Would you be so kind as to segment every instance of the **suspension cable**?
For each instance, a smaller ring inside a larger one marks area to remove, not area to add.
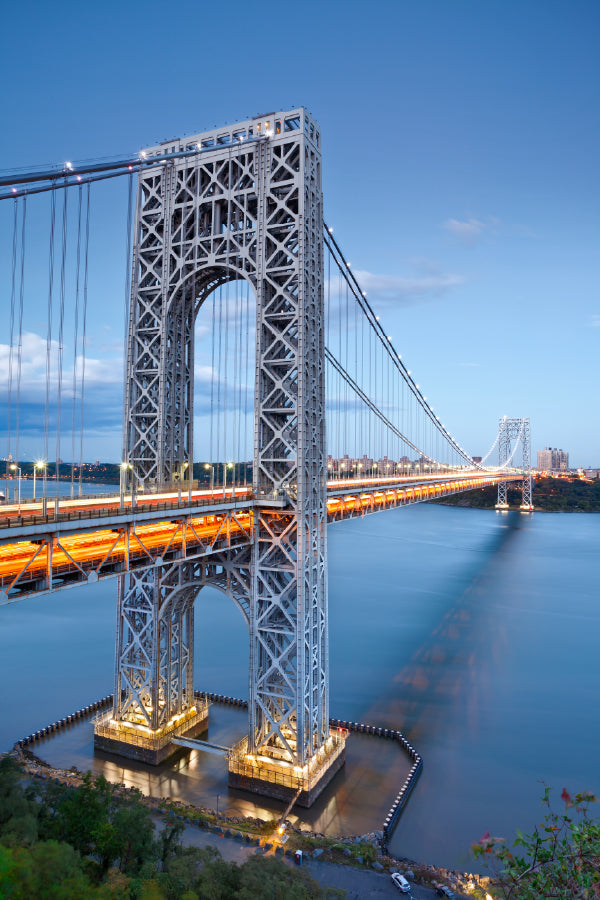
[[[324,242],[330,251],[339,270],[347,281],[352,292],[360,305],[381,345],[391,357],[395,366],[405,379],[416,401],[431,420],[436,428],[443,432],[446,441],[450,443],[458,455],[464,459],[470,466],[474,465],[472,460],[451,436],[433,413],[430,407],[385,333],[359,285],[357,280],[332,233],[331,229],[324,222]]]
[[[18,211],[19,201],[15,199],[13,214],[13,230],[12,253],[11,282],[10,309],[9,332],[9,345],[7,391],[7,450],[6,457],[7,461],[6,466],[8,473],[11,454],[11,435],[13,364],[14,348],[14,329],[16,282],[17,250],[18,234]]]
[[[22,363],[23,325],[24,293],[25,271],[25,249],[26,227],[26,198],[23,199],[22,214],[21,241],[20,262],[19,304],[18,323],[17,369],[17,388],[16,421],[15,457],[17,462],[20,460],[20,411],[21,389]]]
[[[79,495],[82,495],[83,438],[84,430],[84,411],[86,348],[87,322],[88,280],[89,241],[90,211],[90,188],[88,183],[86,191],[87,195],[86,200],[86,214],[84,262],[83,299],[82,331],[81,350],[81,383],[80,430],[79,475]]]
[[[399,430],[385,415],[374,401],[370,399],[327,348],[325,348],[325,356],[341,377],[358,395],[363,402],[374,414],[377,418],[415,451],[423,456],[431,462],[436,462],[399,431]]]
[[[56,458],[55,463],[56,485],[55,498],[58,505],[60,470],[61,434],[61,407],[62,393],[64,337],[64,323],[66,279],[67,241],[68,206],[68,194],[65,188],[63,196],[62,229],[61,256],[59,299],[59,313],[57,355],[57,400],[56,423]]]
[[[47,475],[49,458],[49,428],[50,406],[50,389],[52,354],[53,295],[54,285],[54,267],[56,207],[56,194],[52,191],[50,205],[49,263],[47,309],[46,358],[46,369],[44,423],[44,459],[46,463],[44,467],[44,499],[46,496]]]
[[[82,190],[80,186],[78,193],[77,226],[76,265],[74,325],[73,354],[72,405],[71,444],[71,499],[74,495],[75,458],[75,439],[77,400],[77,365],[79,318],[80,284],[81,242],[82,208]]]

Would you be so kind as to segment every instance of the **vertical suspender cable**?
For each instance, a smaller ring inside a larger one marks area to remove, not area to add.
[[[345,347],[345,358],[343,364],[346,371],[348,371],[349,365],[349,348],[348,325],[349,292],[347,280],[345,286],[345,320],[344,325]],[[348,434],[348,383],[344,380],[344,402],[343,406],[344,436],[344,450],[350,458]]]
[[[130,350],[129,320],[131,301],[131,275],[132,271],[131,256],[133,201],[133,172],[128,177],[128,197],[125,228],[125,278],[123,320],[124,348],[123,371],[123,381],[125,395],[129,390],[128,379],[127,375],[128,357]],[[125,421],[123,429],[121,463],[131,462],[127,457],[131,454],[131,449],[128,445],[130,438],[129,423]],[[121,473],[121,485],[125,484],[125,473]],[[124,409],[128,408],[128,401],[125,397]]]
[[[24,298],[25,249],[26,223],[26,210],[27,198],[24,196],[22,208],[21,246],[20,257],[20,274],[19,297],[18,337],[17,354],[17,389],[16,420],[15,425],[16,429],[15,452],[17,462],[20,457],[20,450],[19,446],[20,436],[20,409],[21,387],[22,359],[23,318]]]
[[[213,439],[214,419],[214,404],[215,382],[215,329],[216,297],[216,291],[212,292],[212,319],[211,342],[211,383],[210,406],[209,443],[209,456],[211,468],[211,487],[214,486],[214,470],[215,460]]]
[[[222,357],[222,346],[223,330],[222,326],[223,312],[223,296],[222,285],[220,285],[218,290],[219,294],[218,311],[218,321],[217,326],[218,330],[217,347],[217,377],[216,392],[217,414],[216,441],[216,456],[217,476],[219,472],[221,442],[221,377],[222,367],[221,363]]]
[[[234,359],[235,363],[236,378],[235,383],[234,412],[235,432],[236,436],[234,460],[237,468],[233,468],[236,475],[235,483],[241,482],[241,471],[240,467],[241,461],[241,393],[242,379],[241,375],[242,367],[241,363],[242,349],[242,321],[240,295],[240,282],[237,276],[234,284],[235,302],[235,318],[236,322]]]
[[[182,191],[179,252],[181,266],[180,273],[180,282],[181,286],[179,303],[175,308],[175,314],[174,333],[176,344],[172,351],[174,370],[172,374],[173,403],[178,407],[177,426],[177,434],[172,434],[172,439],[177,445],[177,451],[175,455],[179,466],[179,478],[181,483],[186,473],[188,477],[188,484],[193,472],[186,471],[185,462],[193,466],[188,454],[186,421],[187,397],[186,351],[187,347],[186,336],[186,318],[187,286],[185,257],[186,253],[185,242],[186,197],[187,193],[188,165],[186,160],[182,175]],[[174,197],[177,204],[177,186]],[[187,410],[188,414],[192,414],[192,410]],[[177,169],[175,175],[176,180],[178,176]]]
[[[77,397],[77,366],[79,315],[80,281],[81,243],[82,195],[83,188],[80,184],[78,191],[78,213],[77,232],[75,300],[74,323],[73,366],[72,393],[71,457],[71,499],[74,495],[75,456],[75,440]]]
[[[224,359],[223,376],[224,380],[223,391],[223,453],[224,457],[223,482],[223,487],[225,492],[227,474],[228,440],[228,421],[230,414],[228,407],[228,398],[229,376],[228,366],[229,336],[229,313],[230,291],[230,282],[227,281],[225,287],[225,304],[224,354]]]
[[[62,235],[59,304],[59,324],[57,350],[57,401],[56,424],[56,488],[55,495],[57,512],[58,508],[60,468],[61,436],[61,396],[62,392],[64,319],[66,275],[67,239],[68,205],[68,191],[65,185],[63,193]]]
[[[79,462],[79,495],[82,495],[83,438],[84,428],[84,397],[85,379],[86,345],[88,282],[89,231],[90,217],[90,183],[87,184],[86,208],[86,216],[84,258],[83,301],[82,327],[81,350],[81,377],[80,400],[80,439]]]
[[[7,457],[6,470],[8,474],[11,454],[11,417],[13,369],[14,341],[14,323],[16,288],[16,274],[18,231],[18,216],[19,200],[15,198],[13,212],[13,231],[12,254],[11,281],[10,316],[9,333],[9,347],[8,370],[7,393],[7,448],[6,459]]]
[[[251,371],[249,364],[250,348],[250,304],[251,290],[250,286],[246,283],[245,304],[245,332],[246,336],[244,362],[245,381],[244,402],[244,411],[245,433],[253,435],[253,421],[250,428],[248,426],[248,419],[250,404],[250,399],[253,395],[253,388],[252,383],[254,366]],[[245,462],[244,469],[244,487],[247,486],[248,467]],[[250,461],[253,460],[253,437],[250,443]],[[248,450],[247,442],[245,449]]]
[[[49,265],[47,311],[46,358],[46,384],[44,422],[44,459],[46,464],[44,468],[44,499],[46,496],[47,476],[49,449],[50,389],[52,353],[52,338],[54,263],[54,252],[56,209],[56,190],[51,190],[50,195],[50,225],[49,248]]]

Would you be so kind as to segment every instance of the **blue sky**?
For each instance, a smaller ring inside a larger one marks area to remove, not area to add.
[[[473,454],[487,452],[501,414],[531,416],[534,450],[549,445],[570,450],[572,464],[600,465],[600,427],[598,416],[600,309],[598,268],[599,212],[600,5],[594,0],[485,0],[434,0],[363,3],[158,3],[151,0],[133,8],[112,2],[91,5],[68,2],[59,4],[23,2],[3,10],[3,121],[0,169],[127,154],[166,138],[190,134],[267,111],[306,106],[322,126],[325,214],[396,346],[449,430]],[[111,183],[94,201],[92,220],[96,251],[90,263],[89,428],[84,457],[120,457],[120,381],[124,307],[126,185]],[[47,251],[42,235],[47,208],[32,201],[29,263],[26,285],[21,458],[40,456],[38,386],[44,351]],[[0,210],[1,303],[5,322],[11,296],[8,211]],[[6,354],[0,346],[0,373],[5,381]]]

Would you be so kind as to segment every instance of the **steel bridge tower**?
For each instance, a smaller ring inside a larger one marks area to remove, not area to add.
[[[249,736],[229,759],[230,784],[285,798],[302,791],[298,802],[309,805],[344,762],[343,739],[329,732],[324,355],[322,203],[320,129],[303,108],[259,118],[147,149],[146,158],[171,152],[173,159],[140,172],[138,180],[127,357],[124,434],[125,462],[145,486],[192,478],[194,322],[200,306],[219,284],[246,278],[256,294],[256,364],[253,461],[254,521],[252,546],[210,557],[210,561],[168,563],[122,579],[119,591],[114,706],[108,730],[96,735],[96,746],[157,763],[174,749],[168,737],[206,728],[207,710],[193,696],[193,606],[200,587],[209,583],[224,590],[241,608],[249,628]],[[283,494],[289,499],[284,508],[271,509],[259,499]]]
[[[511,453],[512,441],[520,441],[521,445],[523,478],[522,483],[522,494],[521,511],[533,511],[532,494],[530,418],[519,417],[511,418],[504,416],[499,421],[498,449],[499,453],[499,467],[505,466],[516,449],[516,444]],[[498,481],[498,488],[497,509],[508,509],[507,495],[508,481]]]

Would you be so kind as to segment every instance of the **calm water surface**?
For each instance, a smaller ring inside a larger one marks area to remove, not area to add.
[[[598,601],[600,516],[548,514],[523,515],[420,505],[334,525],[329,531],[331,715],[403,729],[425,759],[424,772],[391,841],[394,852],[434,863],[473,869],[467,849],[487,829],[494,835],[509,835],[538,821],[542,779],[557,789],[600,791],[598,697],[600,685],[600,605]],[[0,609],[0,750],[8,749],[16,739],[112,691],[116,580],[22,601]],[[223,761],[204,753],[190,752],[157,771],[93,754],[89,724],[47,741],[38,752],[53,764],[97,769],[155,794],[186,797],[214,808],[219,793],[221,809],[258,815],[279,808],[239,792],[228,792]],[[376,828],[404,776],[408,764],[387,742],[354,736],[349,740],[346,770],[302,821],[325,831],[354,833]],[[205,588],[196,602],[196,687],[247,697],[248,636],[240,613],[222,594]],[[212,707],[210,737],[222,744],[235,740],[245,731],[245,717],[241,711]]]

